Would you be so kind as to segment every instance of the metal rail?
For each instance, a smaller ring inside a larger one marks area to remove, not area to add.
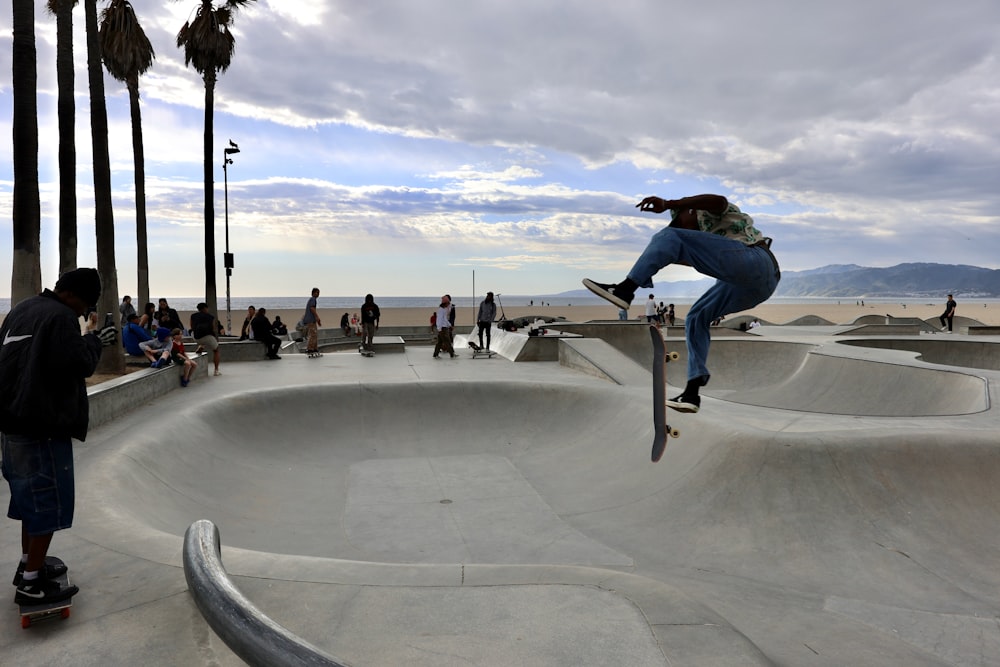
[[[198,520],[191,524],[184,535],[183,562],[185,575],[191,596],[211,628],[239,657],[252,666],[283,667],[346,667],[343,663],[292,633],[266,616],[233,584],[222,563],[219,530],[210,520]]]

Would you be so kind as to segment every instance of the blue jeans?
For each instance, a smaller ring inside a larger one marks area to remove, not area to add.
[[[0,434],[2,446],[2,472],[10,487],[10,501],[7,517],[21,521],[29,536],[46,535],[59,530],[71,527],[74,513],[75,491],[72,443],[70,438],[40,438],[9,434]]]
[[[706,383],[710,375],[706,363],[711,340],[710,329],[711,322],[719,317],[751,308],[768,299],[777,287],[780,273],[768,250],[759,246],[748,246],[736,240],[705,232],[666,227],[655,234],[628,274],[628,278],[642,288],[653,288],[652,278],[662,267],[677,263],[691,266],[700,273],[717,279],[716,283],[692,305],[685,322],[688,359],[687,376],[689,380],[703,377]]]

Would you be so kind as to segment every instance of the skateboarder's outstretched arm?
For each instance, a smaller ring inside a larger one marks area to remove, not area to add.
[[[729,205],[728,201],[724,196],[712,194],[701,194],[674,200],[667,200],[654,196],[646,197],[635,206],[642,211],[650,211],[656,213],[662,213],[668,210],[678,211],[683,210],[703,210],[718,216],[725,213]]]

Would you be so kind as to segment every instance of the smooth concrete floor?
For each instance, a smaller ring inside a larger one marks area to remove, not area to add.
[[[782,340],[757,349],[745,340],[713,342],[713,376],[699,414],[668,416],[681,431],[658,464],[650,463],[650,376],[622,354],[606,353],[600,363],[633,366],[616,376],[638,378],[621,385],[551,362],[516,363],[495,359],[431,359],[431,348],[417,347],[368,359],[352,352],[223,366],[223,376],[196,381],[95,430],[76,450],[77,518],[73,528],[56,534],[51,553],[65,558],[80,589],[71,618],[21,630],[13,603],[0,644],[0,663],[30,665],[242,665],[209,629],[189,597],[181,565],[182,532],[196,519],[211,519],[221,530],[223,562],[241,590],[274,620],[351,665],[1000,665],[1000,518],[997,371],[928,364],[897,350],[845,347],[825,338]],[[15,566],[20,541],[15,523],[7,521],[0,544]],[[906,408],[920,402],[923,417]]]

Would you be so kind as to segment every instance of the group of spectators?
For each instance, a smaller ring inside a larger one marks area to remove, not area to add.
[[[183,367],[181,385],[186,387],[197,364],[187,355],[183,341],[185,329],[176,310],[170,307],[166,299],[159,299],[159,309],[151,303],[145,304],[143,315],[139,316],[131,302],[131,297],[126,295],[119,307],[122,317],[122,344],[128,354],[135,357],[145,357],[154,369],[173,364]],[[224,332],[216,317],[207,311],[207,304],[199,303],[189,322],[191,334],[197,341],[199,348],[212,351],[216,377],[221,374],[219,368],[220,357],[217,338]]]
[[[437,333],[437,339],[434,350],[433,357],[438,358],[441,351],[448,352],[452,358],[457,357],[453,345],[456,316],[455,307],[449,294],[444,294],[441,299],[439,306],[431,317],[431,326]],[[492,322],[496,319],[496,309],[493,292],[487,292],[485,299],[480,303],[477,315],[477,325],[479,345],[480,350],[484,348],[484,333],[485,335],[485,349],[490,350]]]
[[[208,351],[213,353],[214,375],[221,376],[220,367],[219,339],[226,333],[216,316],[208,312],[208,305],[203,302],[198,304],[186,327],[175,309],[169,306],[167,299],[159,298],[158,307],[152,303],[145,304],[142,315],[138,314],[131,302],[131,296],[125,296],[119,308],[122,315],[122,344],[128,354],[134,357],[145,357],[154,369],[173,364],[185,366],[181,384],[185,387],[197,363],[184,352],[183,337],[187,332],[197,343],[197,352]],[[250,306],[240,332],[239,340],[256,340],[264,345],[267,359],[281,359],[277,353],[281,344],[280,336],[288,335],[288,328],[277,315],[272,323],[265,308]]]
[[[666,306],[662,301],[657,305],[653,294],[650,294],[645,305],[645,315],[648,323],[658,322],[660,325],[667,324],[674,327],[675,321],[675,307],[672,303]],[[627,310],[620,308],[619,319],[627,319]]]

